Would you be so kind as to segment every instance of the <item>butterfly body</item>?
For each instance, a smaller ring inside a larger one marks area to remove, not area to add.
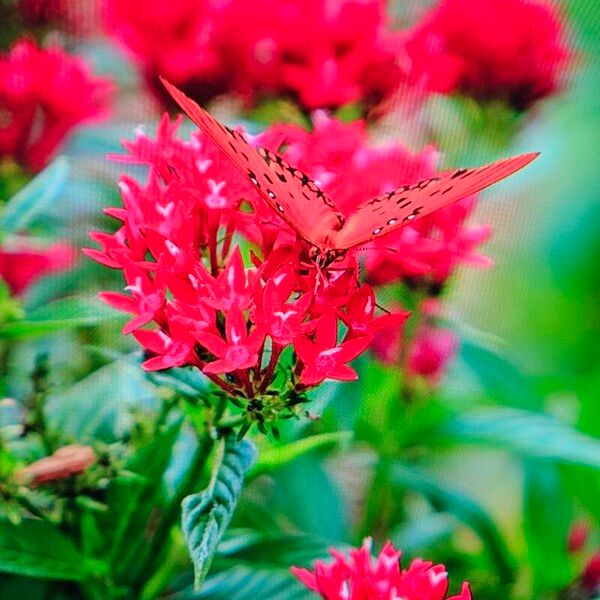
[[[197,125],[204,134],[218,146],[279,216],[304,240],[311,246],[310,258],[320,269],[324,269],[344,256],[348,250],[355,248],[454,202],[479,191],[519,170],[537,157],[539,153],[528,153],[474,168],[458,169],[407,185],[365,201],[351,214],[346,216],[339,211],[335,204],[308,175],[288,163],[284,158],[268,149],[251,145],[242,134],[223,125],[169,82],[162,80],[165,87],[191,120]]]

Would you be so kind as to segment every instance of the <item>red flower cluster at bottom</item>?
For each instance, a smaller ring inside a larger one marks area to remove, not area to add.
[[[330,563],[316,561],[312,571],[302,568],[292,567],[292,572],[307,588],[319,594],[326,600],[432,600],[471,600],[469,585],[464,582],[460,594],[447,598],[448,584],[448,575],[443,565],[417,559],[412,562],[407,569],[402,569],[400,562],[402,553],[394,548],[391,542],[387,542],[374,563],[371,554],[372,541],[367,538],[361,548],[351,550],[347,556],[335,550],[330,550],[334,560]]]

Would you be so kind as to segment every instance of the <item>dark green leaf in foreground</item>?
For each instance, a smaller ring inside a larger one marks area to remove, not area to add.
[[[122,315],[118,313],[95,298],[85,297],[70,297],[56,301],[27,313],[23,319],[6,323],[0,330],[0,339],[19,338],[28,338],[73,328],[96,325],[103,321],[108,320],[122,319]]]
[[[195,570],[195,586],[199,587],[205,577],[219,543],[228,526],[242,491],[244,476],[254,462],[256,453],[253,445],[247,441],[236,442],[234,436],[229,436],[224,440],[220,449],[221,453],[215,465],[211,482],[203,492],[186,497],[182,504],[182,523],[184,533]]]
[[[0,218],[0,229],[3,234],[18,232],[26,228],[35,217],[62,192],[64,186],[67,181],[69,172],[69,161],[64,157],[59,157],[53,163],[40,173],[16,194],[12,198],[5,207]]]
[[[32,519],[26,519],[17,525],[4,520],[0,520],[0,572],[38,578],[78,581],[97,573],[102,564],[85,560],[70,539],[64,536],[53,526],[48,523]]]

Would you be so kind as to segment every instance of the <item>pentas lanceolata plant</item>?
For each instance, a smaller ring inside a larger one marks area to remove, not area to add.
[[[341,0],[333,3],[320,0],[284,0],[274,3],[268,0],[247,1],[177,0],[166,5],[162,1],[110,0],[105,4],[105,28],[124,44],[134,56],[154,89],[165,99],[164,90],[158,83],[158,75],[165,77],[202,103],[219,94],[233,92],[252,104],[264,97],[290,96],[304,109],[333,108],[349,103],[361,103],[369,107],[396,91],[402,73],[399,64],[400,35],[389,28],[385,2],[378,0]]]
[[[142,133],[125,145],[129,154],[118,160],[149,165],[148,183],[142,185],[127,175],[119,182],[125,207],[106,211],[123,223],[115,234],[96,233],[92,236],[102,247],[87,253],[105,265],[123,270],[127,294],[106,292],[101,295],[110,305],[135,315],[123,330],[134,335],[149,355],[143,366],[149,371],[193,364],[246,409],[247,416],[261,424],[294,411],[308,389],[327,379],[352,380],[357,374],[348,364],[376,341],[400,339],[395,334],[409,316],[401,306],[392,313],[378,309],[372,286],[360,283],[357,256],[350,254],[322,273],[309,258],[309,247],[285,224],[212,144],[197,133],[186,143],[175,138],[179,120],[173,124],[164,116],[155,141]],[[315,114],[313,133],[294,126],[276,125],[259,137],[260,144],[277,150],[285,139],[285,157],[318,181],[336,199],[341,210],[350,211],[369,196],[433,173],[436,153],[431,147],[415,155],[398,145],[382,148],[370,147],[363,122],[345,124],[322,113]],[[394,282],[409,274],[412,282],[418,274],[425,282],[443,282],[458,263],[478,259],[475,247],[488,236],[488,228],[467,228],[462,225],[474,202],[468,198],[390,236],[390,248],[397,267]],[[446,343],[444,349],[422,340],[434,329],[432,322],[414,342],[409,368],[436,382],[456,345]],[[367,276],[377,284],[389,268],[367,258]],[[397,361],[397,350],[388,351],[388,360]],[[371,252],[386,252],[384,246]]]
[[[213,144],[195,133],[188,142],[176,138],[179,120],[172,124],[166,115],[161,121],[155,140],[140,132],[134,140],[123,143],[129,154],[118,158],[124,162],[149,165],[148,178],[144,185],[124,174],[119,184],[124,206],[105,210],[122,223],[114,234],[92,233],[102,249],[86,251],[91,257],[108,266],[122,270],[126,282],[125,293],[104,292],[101,297],[112,306],[133,315],[123,332],[133,333],[147,354],[143,367],[149,371],[182,366],[196,366],[244,410],[246,428],[255,421],[263,431],[270,421],[296,413],[306,391],[326,379],[351,380],[358,376],[348,364],[368,348],[377,330],[401,324],[407,317],[406,311],[387,313],[378,309],[372,287],[360,283],[357,258],[350,255],[325,271],[317,269],[309,257],[309,248],[272,210]],[[260,144],[276,148],[281,142],[281,132],[276,128],[261,136]]]
[[[105,116],[108,109],[112,86],[108,80],[94,77],[83,60],[70,56],[59,47],[39,48],[34,41],[26,38],[17,42],[6,55],[0,57],[0,112],[3,116],[0,122],[0,159],[10,160],[29,171],[38,172],[48,163],[67,136],[79,124]]]
[[[518,112],[530,108],[535,102],[556,92],[561,86],[565,67],[572,54],[567,43],[567,35],[558,5],[550,0],[442,0],[428,11],[422,20],[406,33],[404,52],[408,79],[412,84],[430,91],[447,94],[458,92],[482,100],[503,100]]]
[[[326,600],[472,600],[468,584],[464,582],[460,594],[448,597],[448,575],[443,565],[416,559],[404,570],[400,563],[402,552],[395,549],[391,542],[386,543],[374,562],[372,556],[372,542],[367,538],[361,548],[352,550],[346,555],[336,550],[331,550],[332,560],[329,564],[322,561],[316,561],[312,570],[293,567],[292,572],[305,586]]]

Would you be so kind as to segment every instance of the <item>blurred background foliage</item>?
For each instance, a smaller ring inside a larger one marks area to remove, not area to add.
[[[454,584],[471,581],[475,599],[567,599],[589,555],[569,553],[567,541],[573,524],[584,520],[592,534],[587,548],[598,548],[600,516],[600,351],[600,183],[596,155],[600,135],[600,14],[596,0],[563,0],[577,63],[562,94],[544,99],[507,139],[502,112],[485,117],[465,99],[437,96],[426,105],[432,141],[439,143],[448,164],[475,163],[523,151],[539,150],[542,156],[524,172],[486,192],[477,209],[477,221],[493,224],[494,234],[484,250],[496,263],[491,270],[460,269],[447,292],[447,323],[461,338],[460,350],[441,386],[426,400],[402,401],[397,372],[363,356],[358,361],[359,381],[351,384],[326,383],[314,391],[310,412],[322,418],[285,424],[279,441],[257,437],[259,459],[247,476],[247,486],[201,593],[194,592],[183,536],[177,528],[167,531],[157,554],[140,556],[146,539],[137,537],[154,510],[168,510],[186,478],[188,491],[199,490],[208,478],[208,467],[194,464],[194,419],[201,419],[197,402],[184,403],[187,420],[182,424],[174,399],[205,394],[206,382],[191,373],[143,374],[135,341],[120,334],[124,318],[94,299],[97,291],[121,287],[117,274],[80,256],[72,269],[42,278],[16,300],[2,291],[2,379],[0,475],[35,460],[68,443],[92,444],[102,459],[84,479],[65,485],[60,503],[48,497],[14,499],[8,485],[1,481],[0,572],[0,599],[80,598],[302,598],[308,595],[287,573],[291,564],[308,564],[332,545],[344,548],[371,534],[379,545],[388,538],[409,557],[423,556],[446,564]],[[82,126],[69,139],[61,158],[23,187],[29,176],[2,176],[1,198],[10,207],[19,193],[16,215],[26,215],[27,232],[48,240],[67,240],[78,248],[89,244],[88,231],[113,227],[101,209],[120,204],[116,181],[124,165],[104,160],[140,125],[153,132],[160,113],[143,90],[142,77],[123,53],[103,38],[65,37],[67,47],[86,57],[98,74],[109,75],[116,85],[113,116],[103,124]],[[386,115],[378,132],[383,137],[398,136],[409,147],[420,148],[423,134],[406,128],[405,113]],[[50,509],[64,535],[55,543],[33,518],[20,522],[18,503],[33,502],[32,512]],[[286,102],[261,105],[248,119],[272,121],[274,112],[301,123],[306,115]],[[0,42],[6,50],[19,30],[10,2],[4,0]],[[415,2],[390,5],[399,23],[412,20],[423,8]],[[106,589],[101,556],[119,565],[117,577]],[[27,419],[38,442],[24,444],[15,428]],[[115,523],[117,510],[135,514],[137,519]],[[10,232],[10,213],[3,213],[3,230]],[[232,106],[220,104],[215,109],[226,116]],[[116,539],[106,540],[102,531],[117,531]],[[40,396],[44,396],[43,415],[36,413]],[[40,39],[48,32],[42,27],[33,30]],[[248,121],[250,131],[262,125]]]

